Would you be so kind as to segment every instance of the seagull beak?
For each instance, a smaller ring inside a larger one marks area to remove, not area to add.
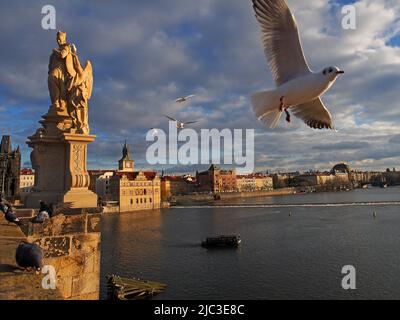
[[[337,71],[337,74],[344,74],[346,72],[342,71]]]

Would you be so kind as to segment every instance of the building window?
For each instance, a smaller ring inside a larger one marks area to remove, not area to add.
[[[136,203],[139,204],[139,199],[136,199]]]
[[[152,198],[149,198],[149,202],[152,203]]]
[[[140,202],[141,203],[143,203],[143,199],[141,197]]]
[[[130,202],[131,204],[132,206],[133,204],[133,200],[132,198]]]
[[[147,203],[147,199],[145,197],[144,199],[144,203]]]
[[[144,189],[144,195],[147,195],[147,189]]]

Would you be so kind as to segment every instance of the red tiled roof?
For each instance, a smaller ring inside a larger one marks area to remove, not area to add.
[[[244,175],[238,175],[237,177],[238,179],[245,178],[268,178],[269,176],[264,174],[258,173],[252,173],[254,174]]]
[[[129,172],[117,171],[116,173],[120,178],[124,176],[125,176],[129,179],[127,180],[135,180],[139,174],[141,172]],[[144,174],[148,181],[149,180],[153,180],[156,178],[157,174],[157,172],[153,171],[143,171]]]
[[[88,170],[89,175],[100,175],[104,174],[108,172],[114,172],[117,170],[111,170],[113,169],[108,170],[98,169],[96,170]]]
[[[22,170],[21,168],[20,174],[23,175],[33,175],[34,173],[35,172],[31,169],[27,168],[23,168]]]
[[[166,176],[162,177],[162,180],[165,181],[173,181],[182,182],[186,182],[188,181],[184,178],[179,176]]]

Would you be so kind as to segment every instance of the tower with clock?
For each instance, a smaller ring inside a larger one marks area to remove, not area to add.
[[[126,140],[123,149],[123,156],[119,161],[119,171],[130,172],[134,172],[134,161],[130,158],[129,149]]]

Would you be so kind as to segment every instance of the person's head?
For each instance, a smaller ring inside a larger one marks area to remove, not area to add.
[[[60,31],[58,31],[57,34],[57,42],[59,45],[60,46],[66,43],[67,39],[67,35],[66,32]]]

